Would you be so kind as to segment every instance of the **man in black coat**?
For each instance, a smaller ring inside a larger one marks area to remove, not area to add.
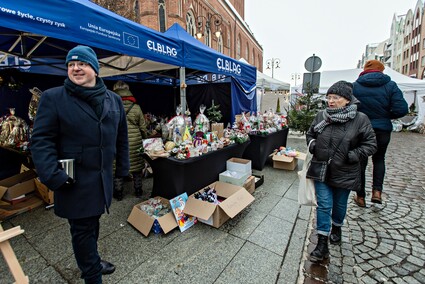
[[[99,233],[99,220],[102,214],[109,209],[112,200],[113,182],[113,162],[116,158],[116,176],[127,176],[129,171],[129,158],[126,116],[120,96],[106,89],[102,79],[98,77],[99,66],[96,54],[89,46],[78,46],[70,50],[66,58],[66,63],[68,70],[68,77],[62,86],[47,90],[42,94],[38,109],[31,140],[31,152],[36,169],[41,181],[54,191],[55,214],[69,220],[73,249],[78,266],[86,283],[102,283],[102,274],[112,273],[116,268],[110,263],[101,260],[97,248],[97,244]],[[73,159],[74,172],[73,177],[68,175],[57,161],[64,159]]]

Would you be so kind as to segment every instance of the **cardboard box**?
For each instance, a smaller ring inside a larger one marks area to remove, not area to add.
[[[149,201],[144,201],[134,206],[127,220],[133,226],[145,236],[147,237],[152,229],[152,227],[154,224],[155,220],[157,220],[161,227],[164,234],[169,232],[178,226],[172,211],[171,211],[165,215],[155,219],[154,217],[150,216],[139,207]],[[162,204],[166,204],[170,208],[169,200],[161,197],[155,197],[155,199],[160,199]]]
[[[214,187],[218,196],[224,199],[219,205],[196,199],[193,194],[189,196],[189,198],[183,211],[185,214],[197,217],[199,221],[218,228],[230,218],[233,218],[256,199],[242,187],[218,181],[208,187]]]
[[[274,154],[272,158],[273,162],[273,168],[280,169],[289,170],[293,170],[297,167],[298,159],[305,160],[307,154],[303,153],[299,153],[297,157],[289,157],[285,155],[278,155]]]
[[[37,175],[34,171],[30,170],[31,171],[26,171],[8,178],[4,179],[0,181],[0,199],[2,198],[9,201],[13,199],[34,191],[35,189],[34,179]]]
[[[43,201],[39,198],[36,196],[31,196],[26,200],[17,204],[13,205],[0,201],[0,221],[3,221],[16,216],[23,213],[31,210],[43,205]]]
[[[47,186],[42,183],[41,182],[38,177],[36,178],[34,178],[34,180],[36,188],[36,192],[39,197],[41,197],[42,200],[48,204],[53,204],[54,202],[54,194]]]
[[[226,169],[230,171],[234,171],[243,173],[248,175],[249,177],[252,173],[252,165],[251,160],[244,159],[238,158],[231,158],[226,161]]]
[[[223,182],[228,183],[239,186],[243,186],[247,179],[250,175],[246,173],[239,172],[226,170],[226,171],[223,172],[219,174],[219,181]]]
[[[255,190],[256,186],[255,185],[255,178],[254,176],[250,176],[245,182],[243,185],[243,187],[252,195]]]

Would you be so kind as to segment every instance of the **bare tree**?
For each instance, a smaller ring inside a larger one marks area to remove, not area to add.
[[[135,6],[135,4],[139,1],[131,0],[92,0],[92,2],[96,3],[96,4],[105,8],[130,20],[137,22],[140,22],[137,18],[136,12],[137,10]]]

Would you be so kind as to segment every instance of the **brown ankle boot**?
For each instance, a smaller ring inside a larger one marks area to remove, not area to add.
[[[382,204],[382,200],[381,195],[382,192],[378,190],[374,190],[373,188],[372,193],[371,202],[375,203]]]
[[[366,207],[365,199],[364,197],[360,197],[356,194],[357,195],[354,195],[353,199],[356,204],[360,207]]]

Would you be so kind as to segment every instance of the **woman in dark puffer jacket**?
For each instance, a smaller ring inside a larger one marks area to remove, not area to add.
[[[392,127],[391,119],[396,119],[405,116],[408,111],[408,106],[401,91],[395,82],[387,75],[382,73],[385,67],[379,60],[368,60],[364,66],[364,70],[353,85],[353,94],[360,102],[359,111],[365,113],[370,120],[376,136],[378,151],[372,156],[373,168],[372,193],[371,202],[382,204],[382,197],[383,183],[386,169],[385,166],[385,156],[387,148],[390,142]],[[354,198],[354,200],[358,206],[362,207],[366,206],[365,198],[366,194],[365,187],[365,174],[368,162],[368,158],[362,162],[362,186],[360,190]]]
[[[317,114],[306,135],[307,144],[311,145],[308,150],[313,154],[313,160],[322,161],[327,161],[331,158],[328,168],[325,182],[314,181],[318,206],[316,212],[318,242],[316,247],[310,255],[310,261],[320,261],[329,256],[328,243],[328,235],[332,244],[339,244],[341,240],[341,228],[346,215],[347,203],[350,192],[359,190],[361,185],[360,173],[361,169],[360,161],[373,154],[377,149],[375,135],[369,120],[366,115],[357,111],[357,101],[352,95],[352,84],[344,81],[339,81],[330,87],[327,92],[328,107]]]

